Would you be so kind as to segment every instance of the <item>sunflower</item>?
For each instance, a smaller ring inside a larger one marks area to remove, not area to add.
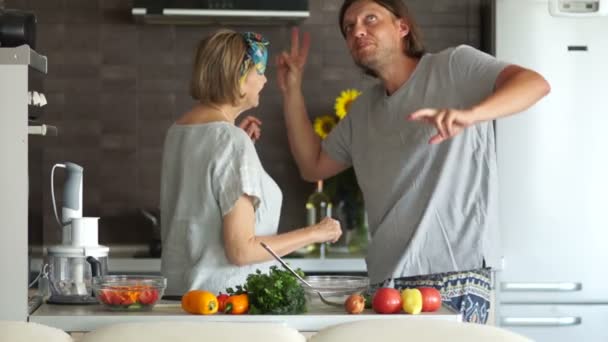
[[[337,123],[335,117],[329,115],[326,115],[315,118],[314,123],[314,129],[317,134],[324,140],[327,136],[336,125]]]
[[[335,107],[336,114],[340,119],[340,120],[344,118],[347,114],[349,110],[351,105],[355,100],[361,93],[361,92],[355,89],[348,89],[341,92],[340,96],[336,98]]]

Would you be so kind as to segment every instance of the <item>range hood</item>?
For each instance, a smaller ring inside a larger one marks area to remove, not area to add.
[[[297,23],[309,17],[309,11],[308,0],[133,0],[132,15],[136,22],[150,24],[222,25],[231,24],[252,24],[279,25],[287,23]]]

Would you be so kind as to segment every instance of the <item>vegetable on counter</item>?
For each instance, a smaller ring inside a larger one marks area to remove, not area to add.
[[[431,287],[421,287],[417,288],[407,288],[400,291],[393,288],[380,288],[373,294],[372,307],[376,313],[387,314],[403,312],[409,314],[419,314],[422,312],[433,312],[438,310],[442,304],[441,294],[439,290]]]
[[[225,306],[223,312],[236,315],[247,313],[249,309],[249,301],[248,294],[243,293],[241,294],[237,294],[230,296],[226,299]]]
[[[212,293],[207,291],[201,290],[191,290],[186,293],[182,298],[181,303],[182,309],[189,313],[194,314],[201,314],[206,315],[215,314],[219,308],[219,304],[216,296]]]
[[[139,285],[135,285],[133,286],[117,286],[109,287],[99,290],[97,296],[101,302],[115,309],[140,309],[143,307],[153,305],[159,300],[159,293],[157,289],[151,286]]]
[[[415,288],[406,288],[401,293],[403,312],[410,314],[419,314],[422,310],[423,304],[423,300],[421,292]]]
[[[345,309],[347,313],[352,314],[358,314],[362,312],[365,308],[365,304],[366,300],[365,299],[362,295],[358,294],[351,294],[346,300],[344,304]]]
[[[391,314],[400,312],[402,308],[402,299],[400,291],[396,289],[392,288],[383,287],[376,290],[376,291],[373,297],[372,308],[376,313],[385,314]]]
[[[249,313],[254,314],[275,314],[279,315],[288,314],[298,314],[306,312],[306,302],[304,290],[299,282],[292,274],[287,271],[280,270],[277,266],[271,266],[268,274],[263,274],[259,269],[254,273],[248,275],[246,283],[243,287],[237,286],[237,294],[246,292],[249,300]],[[229,294],[236,293],[232,288],[226,290]],[[297,272],[303,277],[304,275],[302,271],[298,269]]]
[[[220,312],[224,312],[226,307],[226,302],[229,297],[229,295],[220,292],[217,297],[218,303],[218,311]]]
[[[442,303],[442,299],[440,291],[434,288],[430,287],[420,287],[417,289],[421,292],[423,300],[422,301],[422,312],[432,312],[437,311],[441,307]]]

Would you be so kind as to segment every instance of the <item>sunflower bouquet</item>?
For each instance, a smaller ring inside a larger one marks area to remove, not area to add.
[[[336,98],[334,107],[335,115],[324,115],[316,118],[313,125],[316,133],[323,139],[327,137],[333,128],[337,125],[338,121],[343,119],[347,115],[351,105],[361,93],[361,92],[355,89],[348,89],[341,92],[341,94]]]
[[[353,169],[352,167],[326,180],[324,191],[332,200],[334,207],[335,216],[341,221],[342,227],[347,234],[343,234],[344,241],[342,241],[342,246],[346,245],[349,250],[344,251],[358,252],[366,247],[361,244],[366,244],[366,241],[359,242],[359,240],[367,238],[367,235],[351,241],[349,233],[365,225],[363,234],[367,234],[367,230],[363,198]],[[341,94],[336,98],[334,107],[335,115],[323,115],[314,119],[313,126],[316,133],[321,139],[325,139],[339,122],[346,117],[352,104],[362,92],[355,89],[348,89],[341,92]],[[340,242],[336,244],[330,245],[329,247],[339,248]]]

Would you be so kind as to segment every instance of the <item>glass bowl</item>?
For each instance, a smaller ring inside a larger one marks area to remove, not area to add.
[[[162,296],[166,287],[166,278],[159,276],[112,275],[110,276],[94,277],[92,286],[96,297],[103,306],[111,310],[120,311],[146,311],[152,309]]]
[[[325,275],[327,276],[306,276],[305,279],[314,289],[312,289],[304,285],[303,287],[305,291],[307,300],[309,304],[313,304],[322,303],[315,290],[319,291],[327,300],[337,303],[342,303],[352,294],[365,292],[369,285],[369,278],[362,276]]]

